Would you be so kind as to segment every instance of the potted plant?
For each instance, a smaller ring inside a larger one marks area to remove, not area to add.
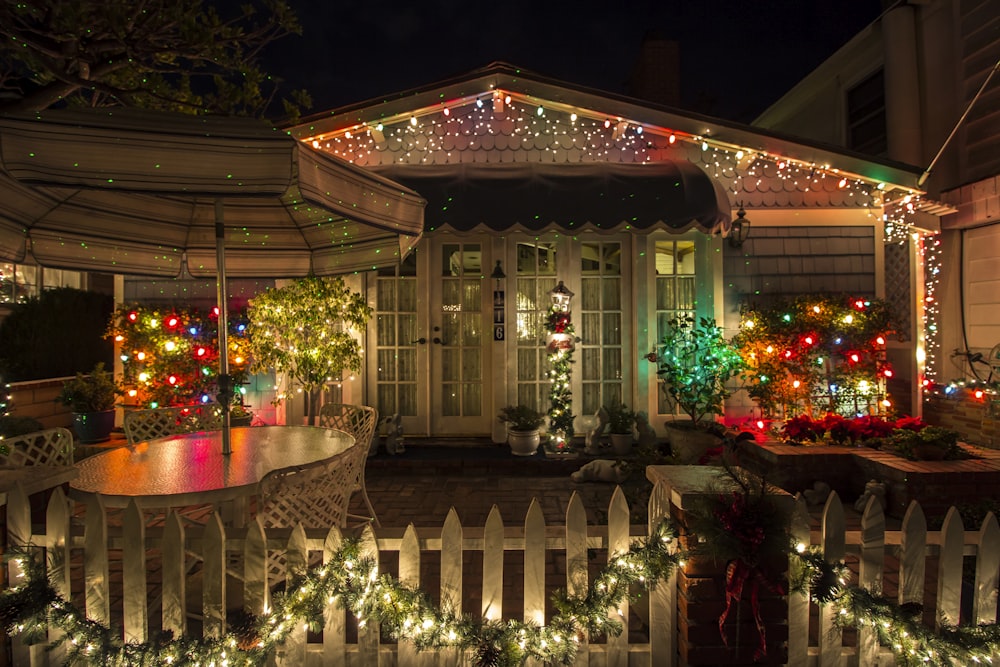
[[[235,427],[238,426],[250,426],[253,419],[253,414],[249,407],[243,403],[242,394],[236,391],[230,410],[230,425]]]
[[[627,408],[624,404],[607,406],[608,418],[608,425],[612,446],[615,453],[619,455],[629,454],[632,450],[633,440],[633,430],[635,423],[635,413]]]
[[[688,421],[667,421],[666,426],[673,453],[681,463],[693,463],[699,460],[709,448],[718,446],[722,430],[715,417],[723,414],[723,401],[730,395],[725,384],[743,369],[744,363],[734,346],[724,338],[722,330],[713,319],[684,316],[669,321],[656,355],[657,371],[662,388],[669,400],[688,416]]]
[[[82,444],[91,444],[107,441],[114,426],[115,418],[114,406],[117,396],[121,394],[121,389],[114,379],[113,374],[104,370],[104,362],[98,362],[89,374],[77,373],[74,378],[65,382],[56,399],[69,407],[73,415],[73,427]]]
[[[540,429],[545,419],[545,414],[525,405],[511,405],[503,408],[499,413],[497,419],[507,425],[508,443],[513,454],[520,456],[530,456],[535,454],[540,441]]]

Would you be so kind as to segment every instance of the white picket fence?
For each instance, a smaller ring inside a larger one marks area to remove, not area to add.
[[[339,528],[324,533],[294,529],[264,530],[256,521],[246,529],[230,532],[213,513],[206,526],[188,527],[176,513],[151,529],[136,506],[129,507],[111,530],[103,504],[96,499],[85,508],[82,530],[68,500],[58,488],[49,502],[45,526],[32,531],[28,501],[19,489],[8,495],[8,543],[46,546],[50,577],[59,592],[82,600],[89,618],[103,623],[119,619],[125,639],[145,642],[154,627],[185,634],[200,625],[205,636],[218,636],[226,625],[233,594],[233,565],[244,604],[255,613],[265,608],[269,594],[265,572],[277,553],[291,566],[308,562],[311,553],[328,562],[343,540]],[[610,502],[606,526],[588,526],[584,506],[574,493],[563,526],[547,527],[537,502],[532,503],[522,525],[507,527],[495,507],[484,527],[463,527],[452,510],[441,529],[364,529],[361,542],[366,555],[397,554],[399,580],[438,595],[441,602],[462,605],[470,575],[463,572],[463,554],[473,552],[482,558],[482,572],[477,585],[483,617],[544,622],[548,588],[567,587],[571,594],[586,591],[592,564],[587,552],[620,553],[647,534],[648,526],[630,526],[628,504],[619,488]],[[900,531],[888,531],[878,502],[867,505],[860,531],[846,531],[843,507],[834,493],[824,508],[820,529],[810,536],[808,512],[802,499],[797,500],[792,529],[802,542],[820,544],[829,559],[856,556],[861,585],[879,586],[884,576],[899,576],[899,601],[923,601],[928,557],[936,560],[936,608],[932,616],[953,622],[960,617],[962,556],[976,557],[973,620],[982,623],[996,621],[1000,534],[996,519],[990,514],[979,531],[966,532],[956,511],[950,511],[941,531],[928,532],[920,506],[912,504]],[[321,639],[309,638],[304,628],[294,631],[276,658],[277,665],[370,665],[431,667],[471,663],[453,650],[417,652],[411,644],[384,642],[376,625],[350,629],[344,611],[332,606],[325,616]],[[625,632],[600,642],[583,641],[576,664],[600,667],[677,666],[677,621],[675,576],[641,597],[631,615],[627,605],[620,610]],[[804,595],[789,595],[789,665],[893,665],[892,654],[873,640],[871,633],[860,629],[856,646],[845,646],[829,610],[821,609],[811,633],[819,639],[810,646],[809,601]],[[522,552],[521,609],[504,608],[504,552]],[[14,641],[14,665],[62,664],[63,654]],[[426,552],[437,553],[440,591],[430,591],[421,578],[421,559]],[[657,485],[649,504],[649,523],[654,526],[668,511],[669,491]],[[546,573],[555,558],[565,563],[565,578]],[[886,571],[886,555],[898,556],[898,572]],[[71,581],[71,572],[82,570],[82,581]],[[17,566],[12,563],[9,575],[16,582]],[[638,619],[639,628],[629,627],[629,618]]]

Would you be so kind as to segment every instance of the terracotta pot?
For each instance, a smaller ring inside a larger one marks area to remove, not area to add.
[[[519,456],[531,456],[535,454],[540,443],[540,433],[538,430],[528,431],[520,431],[508,429],[508,436],[507,440],[513,454]]]

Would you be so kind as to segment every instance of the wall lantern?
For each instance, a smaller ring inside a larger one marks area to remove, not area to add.
[[[558,311],[569,312],[570,302],[574,293],[564,286],[563,281],[560,280],[557,285],[548,293],[552,301],[553,308]]]
[[[730,246],[736,248],[740,248],[743,244],[749,235],[750,227],[750,220],[746,218],[746,213],[741,202],[737,215],[737,219],[732,222],[731,228],[728,237]]]
[[[506,277],[501,265],[501,260],[496,260],[496,264],[494,268],[490,277],[496,281],[496,289],[499,290],[502,288],[501,280],[502,282]]]

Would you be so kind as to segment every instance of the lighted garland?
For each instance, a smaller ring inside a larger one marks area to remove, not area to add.
[[[684,556],[679,552],[670,553],[675,534],[669,522],[664,519],[650,537],[621,554],[613,555],[583,596],[570,596],[565,590],[555,593],[552,602],[557,612],[546,627],[512,620],[486,621],[435,606],[424,592],[404,585],[390,575],[379,575],[374,560],[362,557],[359,539],[347,539],[328,564],[310,570],[293,584],[285,594],[275,594],[269,612],[248,622],[244,633],[200,640],[163,634],[146,643],[124,642],[105,625],[87,619],[81,611],[60,597],[46,579],[45,566],[22,551],[7,553],[21,564],[25,582],[0,593],[0,620],[8,634],[42,639],[48,626],[59,628],[65,635],[55,642],[66,642],[69,661],[84,660],[92,664],[132,666],[169,663],[172,667],[211,664],[261,666],[294,629],[306,623],[313,628],[321,627],[323,614],[333,603],[354,613],[360,626],[376,621],[392,638],[409,640],[419,649],[454,647],[473,651],[476,665],[514,667],[530,657],[551,664],[571,664],[575,658],[582,633],[620,635],[623,625],[608,614],[629,597],[630,587],[639,584],[648,589],[675,569]]]
[[[549,421],[549,433],[555,437],[554,447],[557,451],[565,449],[571,441],[574,433],[572,405],[571,378],[574,348],[576,339],[575,330],[568,311],[554,305],[549,309],[545,327],[548,334],[547,359],[549,366],[548,375],[550,382],[549,395],[550,405],[548,413]]]
[[[1000,651],[1000,629],[996,623],[973,626],[944,625],[936,632],[920,622],[921,605],[911,604],[898,605],[863,588],[846,584],[848,574],[845,563],[829,564],[818,547],[808,548],[800,544],[793,559],[793,590],[807,591],[818,603],[833,605],[835,622],[842,627],[869,627],[874,630],[879,641],[889,647],[902,664],[950,665],[955,664],[987,664],[992,662],[992,655]]]

